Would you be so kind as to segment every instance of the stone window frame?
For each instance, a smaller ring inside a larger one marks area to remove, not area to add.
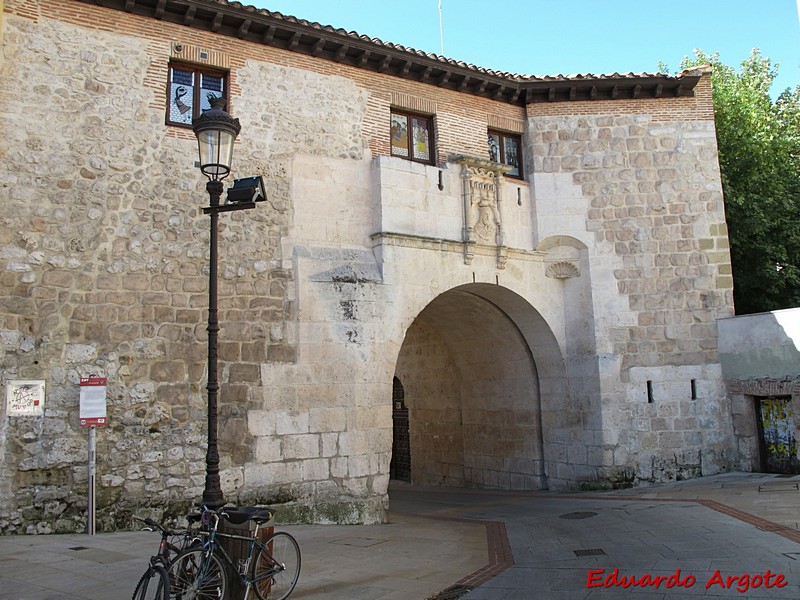
[[[510,139],[516,142],[518,150],[518,165],[516,165],[519,174],[515,174],[510,171],[504,173],[505,177],[524,180],[524,168],[522,135],[519,133],[515,133],[489,127],[487,130],[487,149],[490,161],[509,166],[513,166],[506,161],[505,152],[505,140]],[[490,141],[493,136],[499,136],[499,156],[493,156]]]
[[[192,122],[187,123],[171,120],[171,104],[176,101],[172,93],[173,73],[175,69],[192,73],[195,82],[204,75],[222,78],[222,95],[230,108],[230,74],[228,70],[180,61],[170,61],[167,70],[166,97],[166,108],[165,123],[169,126],[192,128]],[[193,85],[194,92],[191,106],[193,120],[201,115],[201,85]]]
[[[413,144],[413,135],[408,135],[408,155],[394,153],[394,145],[390,139],[390,155],[421,164],[434,165],[436,153],[435,151],[436,141],[434,123],[434,116],[426,114],[410,111],[404,109],[392,107],[390,111],[390,138],[392,134],[391,120],[395,115],[404,116],[411,122],[412,119],[425,120],[428,134],[428,156],[424,159],[414,157]]]

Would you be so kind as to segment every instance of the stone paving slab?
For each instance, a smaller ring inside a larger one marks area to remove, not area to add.
[[[756,600],[800,598],[800,492],[791,487],[799,479],[740,473],[632,490],[581,494],[527,493],[392,486],[389,524],[373,526],[279,526],[297,537],[303,554],[301,578],[292,600],[423,600],[438,598],[475,600],[637,598],[642,600],[684,598],[751,598]],[[0,600],[128,600],[159,538],[150,532],[122,532],[111,534],[0,537]],[[742,575],[761,576],[758,587],[740,591]],[[620,584],[633,576],[641,585],[625,588]],[[685,583],[666,588],[670,575]],[[778,573],[786,579],[786,587],[775,587]],[[772,587],[765,588],[764,575],[769,569]],[[731,587],[722,585],[728,577],[738,577]],[[688,576],[695,578],[691,586],[686,585]]]
[[[766,474],[736,473],[670,484],[604,493],[515,495],[511,493],[459,490],[446,499],[441,491],[435,499],[408,499],[417,514],[454,518],[493,519],[504,523],[513,551],[513,564],[463,597],[467,600],[493,600],[571,598],[619,598],[633,595],[639,598],[800,598],[800,536],[796,526],[800,512],[800,493],[792,490],[795,479]],[[640,586],[623,588],[621,578],[635,577],[638,583],[648,573],[651,577]],[[679,571],[684,582],[692,585],[666,587],[669,577]],[[617,578],[604,587],[605,579],[616,570]],[[785,586],[777,587],[777,576],[782,574]],[[656,588],[655,582],[659,576],[664,578]]]
[[[479,505],[462,509],[462,515],[486,518],[488,512],[505,523],[513,551],[514,565],[465,596],[466,600],[497,600],[549,598],[616,598],[629,595],[644,598],[717,597],[740,598],[800,598],[800,563],[797,559],[799,544],[698,504],[661,503],[537,498],[483,511]],[[731,590],[724,584],[728,576],[759,575],[760,588],[754,590],[738,580]],[[639,580],[648,574],[648,582],[660,576],[664,578],[657,588],[653,584],[624,588],[622,578]],[[777,583],[777,573],[785,577],[786,587],[763,588],[763,573],[773,572],[771,583]],[[575,511],[595,512],[596,516],[582,520],[559,519],[560,515]],[[666,588],[670,575],[689,585]],[[603,587],[610,574],[610,587]]]
[[[672,499],[689,499],[720,503],[730,510],[735,509],[742,513],[770,521],[797,531],[800,527],[800,476],[791,476],[757,473],[730,473],[704,478],[603,493],[600,497],[618,496],[647,499],[667,500]]]
[[[458,522],[390,514],[388,524],[373,526],[295,526],[277,527],[295,536],[301,548],[302,560],[301,578],[291,598],[295,600],[407,600],[411,598],[425,599],[450,586],[458,579],[483,567],[487,562],[486,526],[478,522]],[[84,534],[0,537],[0,600],[130,600],[137,581],[146,568],[148,557],[157,550],[159,537],[151,532],[119,532],[89,536]]]

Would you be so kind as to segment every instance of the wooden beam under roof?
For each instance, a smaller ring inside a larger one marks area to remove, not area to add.
[[[266,45],[271,44],[275,34],[276,28],[274,25],[268,25],[264,32],[262,36],[262,43]]]
[[[302,35],[298,30],[292,33],[286,48],[290,51],[295,51],[301,41]]]
[[[390,54],[386,54],[381,61],[377,69],[378,73],[382,73],[386,72],[390,64],[392,58]]]
[[[196,11],[196,7],[190,6],[187,10],[184,16],[184,25],[191,27],[193,23],[194,18]]]
[[[702,75],[691,73],[675,77],[657,74],[563,77],[547,77],[541,78],[500,73],[427,53],[418,52],[352,33],[226,0],[76,0],[138,15],[275,47],[371,71],[386,72],[403,78],[517,105],[535,102],[559,102],[598,99],[662,98],[694,95],[694,88]]]
[[[243,39],[246,37],[252,21],[248,19],[243,21],[239,28],[237,35],[238,38]]]
[[[221,28],[223,19],[223,15],[217,12],[213,19],[211,30],[213,32],[219,32],[220,28]]]
[[[312,49],[311,54],[316,57],[320,55],[327,41],[321,38],[314,43]]]

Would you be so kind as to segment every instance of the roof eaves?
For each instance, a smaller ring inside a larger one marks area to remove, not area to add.
[[[360,34],[229,0],[76,0],[175,23],[348,65],[515,104],[534,102],[692,95],[701,74],[685,72],[676,77],[655,73],[597,75],[593,74],[557,75],[523,75],[497,71]]]

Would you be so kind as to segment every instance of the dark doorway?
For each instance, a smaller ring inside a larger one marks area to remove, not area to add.
[[[401,381],[395,376],[393,382],[393,434],[392,455],[390,463],[390,478],[411,483],[411,468],[409,422],[409,412],[404,400],[404,391]]]
[[[764,472],[794,474],[800,473],[800,465],[798,461],[791,401],[791,397],[755,397],[758,423],[761,467]]]
[[[413,459],[408,461],[413,485],[524,490],[545,489],[543,420],[540,396],[542,387],[529,338],[535,341],[547,366],[560,365],[561,355],[549,329],[529,303],[509,290],[493,284],[467,284],[442,293],[425,306],[406,330],[395,368],[395,398],[405,400],[394,404],[395,468],[390,465],[390,476],[400,479],[406,434]],[[544,387],[561,400],[548,413],[548,422],[556,429],[575,427],[580,418],[564,400],[564,389],[556,390],[559,376],[544,381]]]

